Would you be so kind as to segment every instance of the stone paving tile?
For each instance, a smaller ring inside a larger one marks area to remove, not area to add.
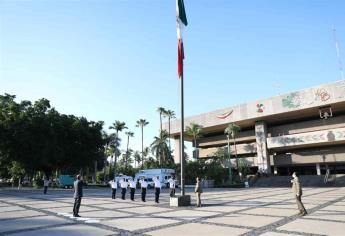
[[[1,222],[0,232],[4,232],[18,230],[35,228],[45,226],[57,225],[62,224],[68,223],[69,221],[56,217],[52,216],[38,216],[40,217],[25,218],[21,218],[16,220],[2,221]]]
[[[45,236],[95,236],[93,235],[101,236],[112,235],[117,234],[114,232],[109,230],[101,229],[96,227],[85,225],[69,225],[67,226],[50,228],[46,229],[36,230],[31,231],[12,234],[10,235],[13,236],[38,236],[36,235]]]
[[[165,212],[173,210],[173,209],[159,207],[149,206],[139,206],[141,207],[127,208],[123,209],[123,211],[135,213],[142,214],[151,214],[161,212]]]
[[[257,207],[259,208],[250,209],[252,210],[243,211],[243,213],[258,215],[262,215],[277,216],[291,216],[297,214],[297,210],[295,209],[277,209],[269,208],[269,209],[262,207]]]
[[[10,212],[1,212],[1,208],[0,210],[0,219],[2,220],[7,219],[11,219],[23,217],[26,217],[41,216],[46,214],[40,212],[29,210],[16,211]],[[1,222],[0,224],[1,226]]]
[[[283,230],[296,232],[300,232],[314,234],[319,234],[337,236],[344,236],[345,224],[343,223],[321,221],[315,220],[298,219],[278,228],[278,230]]]
[[[301,236],[297,234],[292,234],[288,233],[290,234],[283,233],[271,232],[267,232],[259,235],[262,236]]]
[[[164,212],[166,213],[155,214],[153,215],[160,217],[176,217],[176,218],[188,220],[195,219],[203,217],[216,215],[220,213],[212,212],[203,211],[187,210],[176,210],[178,211]]]
[[[340,211],[344,212],[345,215],[345,206],[339,205],[331,205],[329,206],[328,206],[324,208],[322,208],[322,210],[329,211]]]
[[[54,208],[69,207],[73,208],[73,204],[64,203],[54,202],[53,201],[48,203],[42,204],[34,204],[26,205],[25,203],[25,206],[29,206],[37,209],[47,209]]]
[[[134,207],[141,206],[139,205],[140,204],[136,205],[130,203],[114,201],[113,203],[109,203],[98,205],[96,206],[99,207],[110,209],[121,209]]]
[[[214,223],[218,223],[232,225],[236,225],[252,227],[261,227],[265,225],[270,224],[279,220],[283,219],[282,217],[278,217],[264,216],[266,217],[249,215],[234,214],[230,214],[222,217],[212,218],[213,219],[204,220],[205,222]]]
[[[123,217],[128,217],[133,214],[129,214],[112,210],[99,210],[95,211],[92,211],[80,213],[83,217],[87,218],[98,219],[116,218]]]
[[[249,230],[241,228],[237,228],[225,226],[212,225],[206,224],[192,223],[188,223],[190,224],[186,224],[158,230],[153,231],[146,233],[146,234],[154,236],[162,236],[160,235],[169,236],[183,235],[194,236],[208,236],[212,235],[223,236],[229,236],[229,235],[233,236],[240,235],[244,233],[249,231]]]
[[[341,221],[345,222],[345,213],[341,212],[327,211],[321,210],[323,211],[316,211],[311,214],[304,217],[307,218],[322,219],[329,220]],[[345,236],[345,231],[344,234]],[[344,226],[345,228],[345,225]]]
[[[4,206],[6,207],[1,207],[1,212],[6,212],[19,211],[24,210],[26,209],[18,206]]]
[[[53,213],[72,213],[73,211],[73,205],[69,206],[71,207],[52,208],[51,208],[43,209]],[[80,213],[82,214],[84,212],[99,210],[99,209],[93,207],[85,206],[82,204],[80,208]]]
[[[201,211],[221,212],[225,212],[223,213],[230,212],[228,213],[235,211],[242,210],[247,208],[250,206],[240,206],[222,205],[207,205],[199,208],[195,208],[194,210]]]
[[[103,221],[99,223],[108,226],[115,227],[121,229],[132,231],[150,228],[150,227],[154,227],[166,225],[176,223],[180,221],[175,220],[159,218],[143,217],[131,217],[127,218],[117,219]]]

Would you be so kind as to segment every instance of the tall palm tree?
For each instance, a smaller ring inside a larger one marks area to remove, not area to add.
[[[196,158],[198,158],[197,145],[197,139],[201,137],[202,130],[202,126],[193,122],[188,126],[186,127],[186,131],[185,133],[189,136],[193,137],[194,147],[195,152],[196,154]]]
[[[157,111],[160,115],[160,135],[162,132],[162,116],[166,113],[166,109],[162,107],[158,107],[157,110]]]
[[[134,133],[130,131],[128,131],[124,133],[127,135],[127,145],[126,154],[125,167],[127,171],[128,162],[129,154],[129,139],[130,137],[134,137]]]
[[[232,137],[233,139],[235,151],[236,165],[237,169],[238,167],[238,160],[237,155],[236,140],[236,136],[240,131],[241,130],[240,126],[239,126],[234,123],[230,123],[225,130],[224,133],[228,135],[228,137]],[[229,152],[231,151],[229,150],[228,150]]]
[[[116,136],[119,140],[119,136],[118,133],[125,129],[127,129],[126,124],[127,123],[123,122],[117,120],[112,124],[113,125],[108,128],[110,129],[114,129],[116,132]],[[116,176],[116,166],[117,158],[118,156],[116,151],[115,152],[114,167],[114,179]],[[115,147],[115,150],[118,150],[119,149],[118,146],[119,148],[119,143],[117,143]]]
[[[144,153],[143,140],[143,130],[144,126],[148,125],[150,123],[144,119],[141,119],[136,122],[136,127],[140,127],[141,128],[142,140],[141,139],[142,143],[142,153],[141,151],[142,157],[142,165],[141,165],[143,169],[144,158],[144,154],[143,151]]]
[[[133,155],[135,163],[136,164],[137,162],[139,167],[139,163],[141,162],[141,156],[139,151],[135,151]]]
[[[171,164],[174,162],[172,157],[171,152],[168,146],[167,141],[168,137],[168,133],[164,130],[163,130],[160,135],[159,137],[154,137],[154,140],[152,144],[151,143],[151,147],[152,155],[153,153],[159,161],[161,168],[164,164],[164,166],[167,164]]]
[[[171,126],[171,119],[172,119],[176,118],[175,113],[174,111],[170,110],[166,110],[165,115],[164,113],[164,117],[167,117],[168,119],[168,126],[169,142],[169,147],[171,150],[170,134],[171,128],[170,130]]]

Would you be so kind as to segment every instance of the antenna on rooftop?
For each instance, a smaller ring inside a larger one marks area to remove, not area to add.
[[[345,79],[343,70],[342,65],[341,57],[340,56],[340,52],[337,39],[336,34],[336,30],[334,24],[333,26],[333,37],[336,49],[336,51],[339,67],[340,73],[341,75],[341,79]]]

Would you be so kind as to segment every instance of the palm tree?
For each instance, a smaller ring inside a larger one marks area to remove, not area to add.
[[[141,156],[139,151],[135,151],[133,155],[135,163],[138,163],[138,167],[139,165],[139,164],[141,161]]]
[[[166,114],[166,109],[162,107],[158,107],[157,109],[157,113],[158,111],[160,115],[160,135],[162,132],[162,115]]]
[[[144,156],[143,151],[144,153],[143,140],[143,130],[144,126],[148,125],[150,123],[144,119],[141,119],[136,122],[136,127],[140,127],[141,128],[142,140],[142,153],[141,151],[142,155],[142,169],[143,167],[143,162]]]
[[[116,136],[119,141],[119,137],[118,133],[125,129],[127,129],[126,124],[127,123],[123,122],[117,120],[112,124],[113,125],[108,128],[110,129],[114,129],[116,132]],[[114,170],[114,179],[116,176],[116,168],[117,156],[117,152],[115,151]],[[115,147],[115,150],[117,150],[118,150],[119,144],[118,142]]]
[[[192,122],[189,126],[186,127],[186,131],[185,133],[189,136],[193,137],[194,147],[195,152],[196,150],[196,158],[198,158],[197,145],[197,139],[201,137],[202,130],[202,126]]]
[[[165,111],[164,117],[167,117],[168,119],[168,126],[169,142],[169,147],[171,150],[170,135],[171,119],[176,118],[175,113],[174,111],[170,110],[166,110],[166,113]]]
[[[228,138],[232,137],[233,139],[235,151],[236,165],[237,169],[238,167],[238,160],[237,155],[236,140],[236,136],[240,131],[241,130],[240,126],[237,125],[233,123],[230,123],[225,130],[224,133],[228,135]],[[230,152],[230,150],[227,151]]]
[[[130,137],[134,137],[134,133],[130,131],[128,131],[124,133],[127,135],[127,143],[126,156],[125,167],[127,171],[128,162],[129,154],[129,139]]]
[[[160,166],[173,163],[174,162],[172,157],[171,152],[168,146],[167,141],[168,137],[168,133],[164,130],[163,130],[160,135],[159,137],[154,137],[154,140],[152,144],[151,143],[151,148],[152,154],[154,154],[155,155],[157,160],[159,160]]]

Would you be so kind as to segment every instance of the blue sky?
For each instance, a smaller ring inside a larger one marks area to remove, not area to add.
[[[0,94],[8,93],[17,95],[18,99],[36,100],[43,97],[50,100],[52,106],[62,113],[84,116],[91,120],[104,120],[107,128],[114,120],[124,120],[135,134],[130,146],[135,149],[140,148],[140,131],[135,126],[135,121],[141,118],[147,119],[150,123],[145,130],[145,146],[149,145],[159,130],[159,116],[155,108],[162,106],[173,110],[179,115],[179,82],[177,78],[177,48],[175,16],[175,0],[0,0]],[[254,100],[337,80],[340,76],[332,33],[332,24],[336,26],[343,61],[345,61],[345,1],[295,0],[283,1],[263,0],[241,1],[219,0],[184,0],[189,24],[184,33],[185,57],[185,115],[189,116],[236,104]]]

